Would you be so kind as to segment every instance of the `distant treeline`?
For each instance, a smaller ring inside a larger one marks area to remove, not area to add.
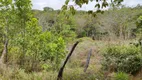
[[[128,7],[122,6],[121,8],[119,7],[110,8],[109,10],[104,11],[104,13],[103,14],[99,13],[98,12],[96,17],[93,17],[90,13],[90,15],[85,13],[87,12],[83,11],[76,11],[76,14],[72,16],[71,14],[65,15],[66,16],[71,16],[72,18],[69,23],[67,23],[69,26],[71,22],[73,26],[74,24],[74,30],[72,30],[76,33],[76,37],[93,37],[93,39],[98,39],[96,40],[105,39],[130,39],[134,38],[139,37],[139,32],[138,34],[139,26],[137,25],[138,19],[142,14],[142,6],[138,5],[136,7],[130,8],[132,7]],[[53,27],[54,29],[55,24],[58,23],[58,19],[61,19],[61,17],[59,18],[58,16],[61,11],[59,10],[53,10],[52,8],[46,7],[45,7],[43,11],[37,10],[33,10],[33,11],[35,15],[38,19],[39,20],[39,24],[42,26],[43,30],[51,30]]]

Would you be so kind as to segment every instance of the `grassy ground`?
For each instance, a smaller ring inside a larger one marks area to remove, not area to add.
[[[101,52],[102,49],[108,45],[115,44],[128,44],[129,42],[130,41],[125,42],[115,41],[95,41],[90,38],[85,38],[87,37],[79,39],[80,43],[79,44],[75,50],[69,61],[66,66],[63,76],[63,80],[104,80],[109,77],[106,77],[106,75],[112,76],[114,74],[112,73],[106,73],[101,70],[101,63],[103,58],[100,52]],[[25,71],[21,69],[19,69],[15,67],[5,67],[5,65],[0,67],[0,80],[56,80],[58,72],[49,71],[35,72],[29,73],[25,73]],[[86,72],[84,72],[84,68],[86,63],[87,56],[88,54],[90,49],[92,49],[92,55],[91,57],[89,66]],[[140,79],[142,75],[142,71],[139,71],[141,72],[130,80],[142,80],[142,79]],[[67,49],[70,50],[74,42],[74,41],[70,43],[69,42]],[[106,79],[109,80],[111,79]]]

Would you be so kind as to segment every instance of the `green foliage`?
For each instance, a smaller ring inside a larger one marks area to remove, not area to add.
[[[96,12],[93,12],[93,10],[91,10],[91,14],[94,16],[97,14],[95,13],[100,13],[104,12],[100,9],[107,8],[105,7],[109,6],[108,1],[106,0],[73,0],[74,3],[80,7],[82,7],[83,4],[89,4],[87,3],[95,1],[97,3],[93,6],[98,9],[97,10]],[[75,6],[69,6],[68,3],[72,0],[66,0],[65,3],[66,4],[62,6],[62,10],[65,11],[66,10],[70,10],[72,14],[75,14],[75,10],[76,11],[74,7]],[[123,0],[111,0],[111,4],[114,5],[120,5],[122,1],[123,3]],[[90,14],[90,11],[87,12]]]
[[[10,2],[13,0],[9,0],[3,1],[4,0],[0,1],[0,9],[0,14],[2,15],[0,19],[0,42],[1,46],[0,47],[0,52],[1,52],[3,48],[3,44],[6,39],[10,40],[9,41],[8,48],[8,53],[7,57],[8,59],[8,63],[12,65],[17,65],[21,68],[25,69],[25,71],[38,71],[46,68],[45,65],[53,67],[52,68],[52,69],[56,70],[58,69],[62,59],[64,58],[65,54],[65,42],[62,36],[63,35],[58,35],[58,36],[53,33],[49,31],[42,31],[42,27],[38,25],[38,21],[35,17],[34,19],[31,8],[31,0],[15,0],[14,2]]]
[[[20,19],[21,17],[21,21],[25,22],[26,21],[32,16],[31,13],[31,6],[32,8],[31,0],[25,0],[23,1],[19,0],[15,0],[15,5],[17,9],[17,11],[16,12],[19,17]],[[23,24],[24,24],[24,23],[23,22]]]
[[[0,66],[0,79],[25,80],[52,80],[56,78],[57,72],[50,73],[40,72],[33,72],[36,71],[51,71],[58,70],[61,62],[64,59],[66,51],[66,43],[74,39],[78,36],[85,37],[83,36],[93,37],[97,37],[101,35],[106,35],[107,37],[111,37],[113,33],[117,37],[124,34],[124,38],[132,34],[134,29],[137,29],[134,24],[137,17],[141,12],[141,7],[131,8],[127,8],[120,6],[123,8],[109,9],[108,11],[104,11],[104,14],[98,14],[103,11],[100,9],[108,6],[107,0],[104,0],[100,3],[101,0],[96,0],[97,4],[93,6],[99,9],[96,12],[90,11],[87,12],[94,15],[92,15],[85,14],[85,11],[75,11],[74,6],[67,6],[70,0],[66,0],[65,4],[62,8],[62,13],[60,10],[56,11],[51,8],[47,7],[44,8],[44,11],[36,11],[34,16],[32,13],[32,7],[31,0],[0,0],[0,53],[2,52],[4,43],[8,38],[8,50],[6,67]],[[141,47],[137,47],[132,45],[130,46],[112,46],[107,48],[104,55],[105,59],[103,66],[107,69],[112,65],[114,65],[115,70],[119,72],[120,71],[133,74],[137,73],[140,69],[142,65],[142,60]],[[64,80],[86,80],[102,79],[102,74],[94,74],[93,71],[88,73],[84,73],[82,68],[78,68],[80,67],[80,59],[77,63],[75,59],[69,66],[73,71],[69,70],[65,73]],[[88,4],[90,0],[73,0],[76,4],[82,7],[83,4]],[[88,45],[95,46],[92,44],[93,40],[89,38],[86,39],[91,41],[87,42],[87,41],[82,44],[83,46],[79,52],[80,54],[85,49],[84,45]],[[117,79],[122,79],[127,80],[125,73],[118,73],[116,76]],[[139,25],[138,25],[141,29],[141,20],[142,22],[141,15],[137,21]],[[114,4],[118,4],[124,0],[113,0]],[[84,54],[81,59],[82,59],[86,56]],[[94,19],[93,16],[97,16]],[[13,67],[17,67],[14,70]],[[30,72],[32,73],[25,73]],[[36,18],[33,17],[36,16]],[[84,63],[81,64],[84,65]]]
[[[139,37],[142,37],[141,33],[142,35],[142,16],[139,16],[136,22],[137,27],[135,31]]]
[[[110,38],[112,38],[113,36],[113,40],[115,36],[117,38],[124,39],[128,39],[135,38],[136,36],[136,31],[135,33],[136,25],[135,23],[137,18],[135,17],[140,14],[141,14],[139,9],[133,8],[133,10],[130,8],[124,7],[120,9],[111,9],[108,11],[104,12],[104,14],[100,14],[96,17],[99,17],[97,18],[101,20],[97,21],[99,22],[99,25],[98,25],[100,29],[99,29],[101,33],[108,33],[104,35],[110,35]],[[100,28],[100,27],[104,27],[105,28]],[[129,14],[130,13],[132,14]]]
[[[60,63],[63,58],[64,58],[65,54],[65,43],[62,37],[58,36],[60,37],[54,35],[54,34],[48,31],[44,32],[42,32],[42,30],[40,26],[38,26],[37,21],[37,19],[35,18],[33,18],[29,21],[28,21],[26,25],[27,25],[25,31],[26,29],[25,38],[24,36],[25,42],[24,42],[23,41],[22,35],[20,33],[15,39],[13,43],[14,46],[14,43],[16,48],[16,46],[19,47],[21,50],[23,46],[23,42],[24,44],[25,46],[26,44],[25,49],[25,54],[26,54],[24,57],[22,53],[21,56],[20,60],[23,60],[24,58],[24,62],[22,61],[19,63],[25,63],[21,66],[24,66],[22,67],[28,70],[32,70],[34,67],[35,71],[37,67],[37,70],[43,67],[44,66],[45,66],[45,62],[47,66],[52,66],[52,69],[58,69]],[[20,54],[20,49],[19,52],[17,56],[17,58]],[[11,55],[13,54],[10,50]],[[15,52],[14,54],[16,54]],[[45,67],[43,68],[45,69]]]
[[[49,31],[54,28],[55,28],[54,34],[55,32],[59,33],[62,32],[57,30],[63,30],[63,29],[63,25],[65,27],[63,32],[66,33],[67,36],[72,36],[71,34],[69,35],[67,32],[71,32],[75,33],[77,37],[84,37],[82,36],[93,37],[94,35],[95,39],[111,38],[114,39],[119,39],[117,38],[124,39],[131,39],[136,37],[136,33],[135,30],[137,30],[136,23],[135,25],[137,17],[140,15],[142,10],[138,7],[131,8],[123,6],[121,6],[116,8],[111,8],[103,13],[104,14],[97,13],[95,18],[91,15],[93,12],[94,11],[89,11],[90,14],[86,14],[86,11],[76,11],[76,14],[74,15],[71,14],[71,11],[63,11],[61,12],[60,10],[58,11],[55,10],[51,12],[51,11],[46,12],[42,11],[34,11],[35,15],[39,20],[40,27],[41,25],[44,31],[48,30]],[[66,22],[70,22],[70,24],[68,23]],[[62,26],[62,27],[58,27],[61,26]],[[71,28],[70,30],[68,29]],[[119,8],[121,7],[121,9]],[[72,30],[73,29],[75,30]]]
[[[63,36],[63,39],[67,40],[65,41],[73,40],[76,36],[76,27],[75,20],[73,16],[74,15],[71,15],[69,11],[65,11],[65,12],[60,13],[57,17],[56,23],[54,24],[52,30],[51,31],[57,35],[59,36]]]
[[[44,7],[43,9],[45,12],[48,11],[53,11],[55,9],[48,7]]]
[[[47,32],[43,34],[42,33],[40,37],[43,38],[39,41],[42,41],[40,47],[41,51],[38,52],[42,52],[39,54],[43,54],[41,56],[41,60],[46,61],[51,60],[49,61],[53,64],[51,64],[53,69],[58,69],[62,59],[65,57],[65,43],[62,37],[58,37],[55,35],[49,32]]]
[[[114,80],[130,80],[129,77],[129,75],[123,72],[119,72],[114,75]]]
[[[104,59],[103,66],[105,70],[106,68],[106,70],[113,66],[114,70],[116,71],[120,71],[128,73],[135,74],[141,69],[142,64],[142,60],[141,47],[137,47],[133,45],[124,45],[120,46],[122,45],[118,46],[120,45],[114,46],[116,45],[113,45],[109,46],[105,49],[103,53]]]

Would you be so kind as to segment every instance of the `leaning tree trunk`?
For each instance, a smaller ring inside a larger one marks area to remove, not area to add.
[[[7,61],[7,56],[8,48],[7,50],[8,43],[8,39],[6,39],[4,44],[4,48],[2,52],[2,54],[0,58],[0,64],[4,64],[5,61]]]
[[[73,46],[70,52],[66,58],[66,59],[63,64],[59,71],[58,75],[57,80],[62,80],[63,71],[66,64],[72,54],[79,42],[77,41]]]
[[[8,19],[9,18],[5,17],[6,24],[5,28],[5,32],[6,32],[4,35],[4,48],[1,55],[0,60],[0,64],[4,64],[4,62],[7,62],[7,58],[8,48]]]

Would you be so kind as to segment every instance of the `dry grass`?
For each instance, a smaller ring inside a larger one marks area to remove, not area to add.
[[[104,75],[101,69],[101,61],[103,57],[102,56],[100,52],[102,49],[108,45],[115,44],[127,44],[130,42],[128,41],[121,42],[119,41],[95,41],[90,38],[85,37],[85,38],[78,39],[81,41],[75,50],[69,61],[66,66],[66,67],[64,71],[63,79],[66,80],[99,80],[104,80]],[[56,80],[58,72],[56,71],[45,71],[37,72],[27,73],[22,69],[21,69],[14,67],[6,67],[2,66],[4,67],[0,67],[0,80]],[[92,49],[92,55],[91,57],[89,66],[86,73],[83,72],[84,68],[84,66],[86,63],[87,56],[90,49]],[[142,80],[142,78],[140,78],[141,74],[141,72],[132,80]],[[75,41],[69,43],[67,49],[70,50],[72,46]]]

